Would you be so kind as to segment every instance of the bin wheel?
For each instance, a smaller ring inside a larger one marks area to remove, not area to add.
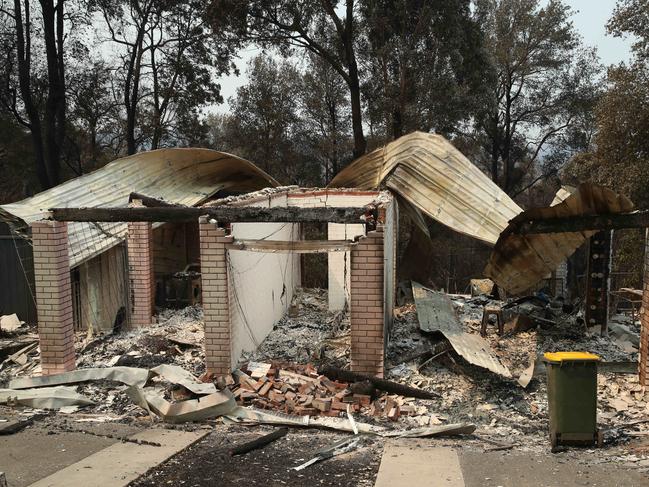
[[[557,447],[558,445],[558,438],[556,433],[550,433],[550,440],[551,446],[553,449]]]
[[[600,430],[599,429],[596,433],[596,439],[598,449],[603,447],[603,432]]]

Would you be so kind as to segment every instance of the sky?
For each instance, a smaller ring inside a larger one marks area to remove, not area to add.
[[[606,34],[606,24],[610,18],[616,4],[616,0],[563,0],[566,4],[570,6],[574,12],[572,20],[577,31],[581,34],[585,45],[597,48],[602,63],[606,65],[614,64],[629,60],[630,56],[632,40],[617,38]]]
[[[616,0],[563,0],[574,12],[571,19],[576,29],[581,35],[586,46],[597,48],[601,61],[605,65],[616,64],[620,62],[629,60],[632,41],[628,39],[622,39],[607,35],[605,26],[615,8]],[[247,80],[245,73],[247,62],[253,57],[261,52],[259,49],[250,48],[240,54],[240,59],[236,63],[241,73],[238,77],[233,75],[221,78],[221,90],[225,103],[214,107],[208,111],[224,113],[228,111],[227,99],[236,94],[236,89],[246,84]],[[541,0],[541,4],[546,4],[548,0]]]

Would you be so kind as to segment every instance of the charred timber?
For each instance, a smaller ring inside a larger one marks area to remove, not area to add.
[[[574,216],[546,219],[535,219],[522,221],[512,228],[512,233],[517,234],[533,234],[593,231],[612,229],[639,228],[644,228],[649,227],[649,210],[636,211],[638,212],[629,213],[594,215]]]
[[[142,202],[142,206],[147,207],[184,207],[184,205],[180,205],[156,198],[152,197],[139,193],[135,192],[131,192],[129,196],[129,203],[135,200],[138,200]]]
[[[392,381],[375,377],[371,375],[330,367],[322,367],[318,369],[318,374],[323,375],[332,380],[337,380],[350,383],[361,382],[369,382],[377,389],[388,393],[400,395],[406,397],[410,397],[422,399],[431,399],[439,397],[439,394],[424,390],[411,387]]]
[[[365,223],[370,225],[375,221],[376,209],[369,207],[362,208],[356,207],[325,207],[321,208],[281,207],[266,208],[258,207],[230,207],[224,206],[199,208],[191,207],[173,207],[134,207],[126,208],[122,207],[106,208],[56,208],[50,209],[51,219],[58,221],[77,222],[132,222],[137,221],[160,222],[186,222],[195,221],[200,217],[205,216],[220,222],[321,222],[344,223]]]
[[[241,455],[262,447],[284,436],[288,433],[288,428],[281,428],[271,433],[241,445],[236,446],[229,450],[230,456]]]

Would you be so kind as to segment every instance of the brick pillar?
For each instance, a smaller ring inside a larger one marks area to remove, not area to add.
[[[130,303],[131,307],[130,326],[133,328],[150,325],[152,321],[152,313],[155,294],[154,287],[152,241],[152,224],[148,222],[128,222],[127,247],[130,290]]]
[[[34,268],[38,322],[38,329],[40,341],[42,375],[48,375],[73,370],[75,366],[73,315],[70,273],[67,222],[40,221],[32,224],[32,233]]]
[[[205,331],[205,338],[204,343],[207,372],[219,375],[230,373],[232,368],[231,326],[225,245],[233,241],[232,236],[225,236],[225,230],[217,227],[216,222],[210,223],[208,218],[202,216],[199,221],[201,275],[202,287],[202,303],[204,315]]]
[[[370,232],[353,247],[351,254],[351,303],[350,307],[351,317],[351,367],[353,371],[372,374],[382,378],[384,370],[384,258],[383,254],[384,240],[383,229],[379,225],[379,230]]]
[[[641,385],[645,386],[649,386],[649,238],[646,238],[645,245],[645,259],[644,268],[643,291],[640,341],[639,376]]]

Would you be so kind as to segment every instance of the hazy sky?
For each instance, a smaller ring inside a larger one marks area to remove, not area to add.
[[[620,39],[606,34],[606,24],[610,18],[616,4],[616,0],[564,0],[575,12],[572,18],[575,28],[583,37],[584,43],[589,46],[593,46],[597,48],[602,62],[606,65],[628,60],[630,56],[630,48],[632,41],[628,39]]]
[[[585,45],[596,47],[602,63],[606,65],[618,63],[629,59],[631,42],[629,39],[622,39],[607,35],[605,26],[616,4],[616,0],[564,0],[564,2],[572,8],[574,12],[572,20],[576,29],[582,36]],[[247,61],[261,51],[255,49],[250,49],[240,54],[241,58],[236,62],[242,74],[238,77],[232,76],[221,78],[222,93],[227,103],[214,107],[214,111],[223,112],[228,111],[227,98],[236,94],[236,89],[246,83],[245,71]],[[541,0],[542,5],[548,2]]]

